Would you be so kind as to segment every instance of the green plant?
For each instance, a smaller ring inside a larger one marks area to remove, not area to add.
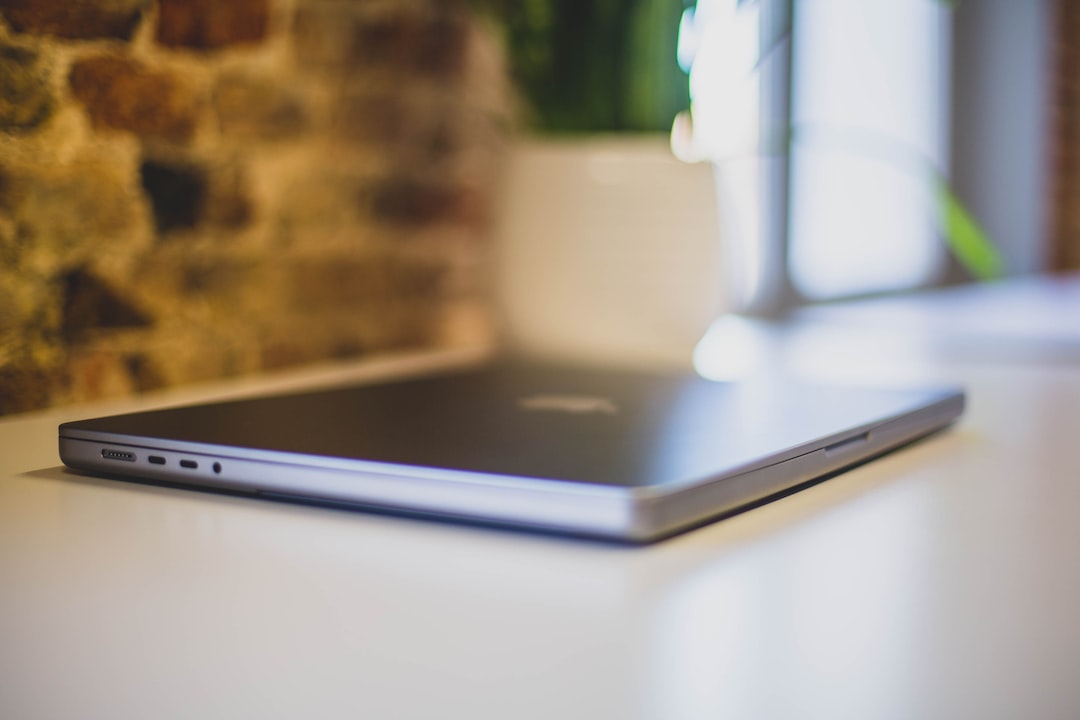
[[[474,0],[474,4],[483,12],[493,17],[504,38],[513,76],[526,108],[526,119],[531,129],[539,133],[668,132],[675,114],[689,106],[688,79],[675,60],[679,22],[685,7],[683,0]]]

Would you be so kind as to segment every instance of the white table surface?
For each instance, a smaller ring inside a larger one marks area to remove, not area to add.
[[[0,718],[636,718],[1080,718],[1080,362],[944,357],[880,328],[839,353],[831,331],[808,327],[782,333],[768,357],[830,375],[846,365],[857,382],[958,381],[969,388],[970,409],[955,428],[781,500],[653,546],[630,547],[161,488],[74,474],[59,467],[55,425],[65,419],[414,368],[412,360],[217,384],[133,400],[28,414],[0,420]]]

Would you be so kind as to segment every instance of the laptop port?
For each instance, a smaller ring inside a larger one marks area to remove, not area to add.
[[[188,469],[198,469],[198,464],[196,461],[188,459],[182,459],[179,463],[181,467]]]
[[[136,460],[136,456],[132,452],[106,448],[101,450],[101,456],[105,459],[130,462],[134,462]]]

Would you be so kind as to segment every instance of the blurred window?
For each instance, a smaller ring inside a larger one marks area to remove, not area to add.
[[[917,287],[940,278],[946,254],[936,232],[938,178],[947,175],[949,6],[939,0],[702,0],[685,13],[680,34],[680,63],[690,71],[692,138],[677,120],[672,142],[679,155],[716,162],[721,210],[726,216],[731,261],[744,310],[776,309],[795,303]]]
[[[949,7],[939,0],[802,0],[795,3],[792,56],[792,130],[789,221],[789,270],[796,290],[807,299],[823,299],[917,287],[939,278],[946,254],[936,232],[938,177],[945,175],[947,159],[947,110],[949,39]]]

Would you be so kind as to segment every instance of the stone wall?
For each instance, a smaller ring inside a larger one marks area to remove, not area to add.
[[[490,213],[492,180],[504,142],[506,89],[499,46],[459,1],[436,0],[0,0],[0,413],[153,389],[157,387],[396,349],[484,343],[489,335],[479,279]]]

